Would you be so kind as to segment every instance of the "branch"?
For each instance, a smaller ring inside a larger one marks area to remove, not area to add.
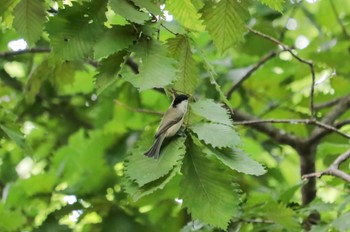
[[[300,57],[288,46],[283,43],[277,39],[270,36],[259,31],[257,31],[251,28],[247,27],[249,31],[261,37],[271,41],[276,44],[280,46],[284,51],[288,51],[294,58],[300,62],[305,64],[309,66],[312,78],[312,81],[310,93],[310,107],[311,117],[312,119],[315,118],[314,105],[314,97],[315,77],[315,72],[313,62],[309,60],[304,59]]]
[[[255,64],[253,66],[237,83],[232,86],[226,94],[226,98],[229,99],[230,99],[233,92],[242,85],[243,82],[247,79],[264,64],[268,61],[276,56],[279,52],[273,51],[264,56]]]
[[[339,166],[348,159],[350,158],[350,149],[344,153],[337,157],[333,163],[325,170],[318,172],[310,173],[302,176],[302,179],[307,179],[315,177],[319,178],[323,176],[324,175],[329,175],[333,176],[338,177],[344,180],[350,184],[350,175],[344,172],[339,169]]]
[[[135,112],[149,114],[162,116],[165,115],[161,112],[145,109],[137,108],[133,108],[122,102],[118,100],[114,100],[115,104],[119,106],[121,106],[125,108],[130,111]]]
[[[232,117],[235,122],[236,125],[240,125],[238,124],[241,123],[241,125],[249,125],[255,129],[267,135],[278,142],[283,144],[287,144],[295,148],[296,147],[301,143],[301,139],[283,130],[277,128],[270,125],[265,122],[259,123],[248,123],[249,121],[251,122],[255,122],[262,121],[257,118],[249,114],[236,110],[232,110]]]
[[[348,135],[340,131],[336,128],[334,127],[312,119],[267,119],[265,120],[251,120],[238,122],[234,122],[234,125],[250,125],[266,123],[279,123],[298,124],[304,124],[315,125],[321,128],[337,133],[342,136],[348,139],[350,139],[350,135]]]
[[[21,50],[16,51],[12,51],[0,52],[0,56],[1,58],[5,58],[14,56],[23,54],[32,53],[32,54],[37,53],[47,53],[51,52],[51,49],[49,48],[42,48],[38,47],[40,48],[33,48]]]

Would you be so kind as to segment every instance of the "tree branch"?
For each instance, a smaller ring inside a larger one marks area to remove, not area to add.
[[[344,180],[350,184],[350,175],[346,173],[339,169],[339,166],[348,159],[350,158],[350,149],[344,153],[337,157],[333,163],[325,170],[317,172],[306,174],[302,176],[302,179],[309,179],[313,177],[321,178],[323,175],[329,175],[333,176],[338,177]]]
[[[247,79],[264,64],[268,61],[276,56],[280,52],[272,51],[264,56],[255,64],[252,67],[237,83],[232,86],[226,94],[226,98],[229,99],[230,99],[233,92],[242,85],[243,82]]]
[[[277,39],[261,32],[253,29],[249,27],[247,27],[249,31],[276,44],[280,46],[283,50],[289,52],[294,58],[300,62],[305,64],[309,66],[311,74],[312,80],[310,94],[310,107],[311,117],[312,119],[315,118],[314,101],[314,97],[315,77],[315,72],[313,62],[309,60],[304,59],[300,57],[288,46]]]
[[[0,57],[2,58],[6,58],[14,56],[19,55],[30,53],[50,53],[51,51],[51,49],[49,48],[43,48],[37,47],[39,48],[33,48],[21,50],[16,51],[12,51],[0,52]]]

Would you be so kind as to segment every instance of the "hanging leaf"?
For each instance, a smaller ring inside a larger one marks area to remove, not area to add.
[[[109,0],[109,3],[111,7],[114,12],[120,15],[126,19],[139,24],[144,24],[145,21],[149,19],[150,19],[150,17],[147,13],[137,10],[135,6],[130,1],[126,0]]]
[[[220,149],[215,149],[208,147],[209,148],[204,151],[208,154],[214,155],[215,156],[222,162],[227,166],[239,172],[240,172],[251,175],[262,175],[267,172],[266,171],[262,165],[253,159],[245,153],[240,149],[237,148],[233,149],[228,148]]]
[[[175,61],[171,58],[167,57],[167,51],[159,41],[143,39],[134,49],[136,56],[140,58],[139,75],[130,74],[126,76],[126,80],[132,83],[136,87],[140,89],[141,91],[144,90],[158,87],[161,88],[172,83],[176,77]]]
[[[133,151],[131,156],[129,157],[128,162],[126,169],[126,173],[130,179],[134,180],[139,186],[143,186],[162,177],[170,172],[182,159],[185,152],[185,148],[184,144],[185,138],[181,137],[172,140],[168,145],[162,146],[160,156],[158,159],[155,159],[144,156],[144,154],[149,148],[151,144],[147,143],[141,144],[138,148]]]
[[[233,216],[238,214],[238,206],[240,202],[239,191],[238,187],[232,183],[232,174],[224,171],[214,162],[205,157],[202,151],[203,148],[197,145],[192,142],[186,153],[182,169],[183,175],[183,179],[181,183],[180,194],[180,198],[183,199],[183,204],[191,214],[193,219],[197,219],[201,221],[223,229],[227,228],[229,222]]]
[[[46,20],[46,12],[44,2],[40,0],[21,0],[14,9],[14,18],[13,25],[19,34],[24,37],[24,38],[29,44],[33,44],[41,37],[43,29],[44,24]]]
[[[191,50],[189,38],[184,35],[177,35],[176,37],[168,40],[167,43],[168,50],[171,56],[178,61],[177,66],[178,71],[177,74],[177,79],[174,84],[173,88],[184,93],[188,93],[189,94],[193,93],[197,85],[199,77],[197,65],[194,59],[193,60],[193,55]]]
[[[219,123],[227,125],[232,126],[232,122],[229,115],[227,110],[220,104],[216,103],[211,99],[202,99],[200,100],[190,104],[190,106],[193,112],[198,115],[203,117],[208,120],[212,122]]]
[[[280,12],[282,12],[283,8],[283,5],[285,1],[283,0],[259,0],[261,3],[266,5],[271,8]]]
[[[222,148],[225,147],[236,147],[236,146],[241,144],[241,141],[239,136],[235,130],[232,127],[221,124],[207,123],[198,123],[191,126],[190,129],[196,134],[198,138],[206,143],[211,145],[214,147]]]
[[[245,26],[245,21],[249,15],[248,10],[248,5],[247,1],[226,0],[222,0],[218,2],[208,1],[202,9],[201,11],[203,20],[205,25],[213,40],[216,46],[220,53],[222,53],[226,51],[235,44],[243,40],[243,33],[246,31]]]
[[[203,31],[204,27],[200,19],[200,15],[194,5],[193,5],[191,0],[178,0],[174,1],[175,0],[167,2],[166,7],[175,18],[177,20],[186,28],[197,31]]]

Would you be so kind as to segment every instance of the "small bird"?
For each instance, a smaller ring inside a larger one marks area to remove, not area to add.
[[[184,116],[187,111],[188,99],[187,95],[182,94],[175,97],[171,105],[164,115],[161,121],[155,136],[155,141],[151,147],[144,155],[150,157],[158,159],[160,150],[162,144],[164,139],[168,137],[174,136],[180,128],[183,122]]]

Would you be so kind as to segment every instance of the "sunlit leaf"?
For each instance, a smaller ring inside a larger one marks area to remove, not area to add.
[[[199,77],[198,70],[196,62],[193,58],[193,55],[191,50],[189,38],[183,35],[179,35],[174,38],[169,39],[167,42],[168,51],[170,52],[171,56],[175,58],[178,61],[177,66],[178,71],[177,74],[177,79],[174,84],[174,89],[180,91],[184,93],[189,93],[189,94],[193,93],[197,85]]]
[[[258,0],[262,3],[270,7],[271,8],[276,10],[280,12],[283,10],[283,5],[285,1],[283,0]]]

